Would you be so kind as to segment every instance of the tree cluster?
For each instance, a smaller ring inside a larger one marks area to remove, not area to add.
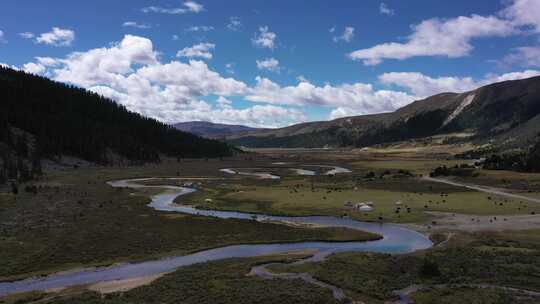
[[[464,164],[460,165],[456,165],[452,167],[448,167],[444,165],[436,168],[431,172],[430,173],[430,177],[449,176],[471,177],[476,175],[475,168],[475,167],[470,165]]]
[[[529,146],[525,151],[500,154],[494,154],[486,158],[483,163],[483,168],[491,170],[509,170],[521,172],[540,172],[540,136],[536,138],[534,143]]]
[[[32,143],[27,134],[23,132],[15,133],[5,121],[0,120],[0,185],[11,182],[13,188],[17,182],[25,182],[40,176],[42,173],[41,161],[39,157],[39,152],[36,145]]]

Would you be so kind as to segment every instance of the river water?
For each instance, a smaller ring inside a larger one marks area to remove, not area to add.
[[[274,175],[270,173],[266,172],[259,172],[259,170],[265,170],[258,168],[246,168],[242,169],[230,168],[226,168],[224,169],[220,169],[221,172],[229,174],[236,174],[240,175],[253,176],[262,179],[280,179],[280,176]],[[346,168],[336,166],[320,165],[305,165],[305,167],[317,167],[327,169],[327,171],[321,174],[326,175],[333,175],[353,172]],[[298,175],[311,176],[317,175],[317,172],[303,168],[288,168],[293,171]],[[286,165],[289,163],[282,162],[272,163],[275,165]],[[240,171],[242,170],[249,170],[247,171]]]
[[[314,260],[321,259],[330,254],[338,252],[355,251],[365,251],[385,253],[405,253],[428,248],[432,246],[432,242],[422,234],[396,225],[362,222],[346,218],[323,216],[289,217],[254,214],[239,212],[208,210],[201,210],[190,206],[173,204],[174,198],[197,190],[184,187],[166,185],[162,186],[146,186],[139,183],[153,178],[143,179],[123,180],[108,182],[112,187],[147,188],[160,188],[165,189],[163,193],[153,196],[149,207],[162,211],[177,212],[205,216],[263,221],[284,221],[302,224],[313,224],[334,227],[343,227],[376,233],[384,237],[380,240],[364,242],[310,242],[267,244],[235,245],[206,250],[183,256],[176,256],[168,258],[138,263],[129,263],[83,270],[78,270],[50,275],[45,277],[33,278],[17,281],[0,283],[0,296],[23,292],[67,287],[71,286],[126,279],[171,272],[183,266],[230,258],[238,258],[262,256],[301,250],[316,250]]]

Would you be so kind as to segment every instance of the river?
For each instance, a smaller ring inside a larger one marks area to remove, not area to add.
[[[364,242],[307,242],[291,243],[235,245],[206,250],[191,254],[137,263],[128,263],[106,267],[70,271],[37,278],[30,278],[17,281],[0,283],[0,296],[23,292],[42,290],[134,278],[171,272],[180,267],[184,266],[230,258],[239,258],[263,256],[301,250],[315,250],[314,260],[321,259],[332,253],[351,251],[390,253],[406,253],[431,247],[432,243],[427,237],[415,231],[391,224],[362,222],[347,218],[324,216],[287,217],[255,214],[239,212],[208,210],[202,210],[186,205],[178,205],[173,203],[176,197],[190,193],[197,190],[189,188],[167,185],[159,185],[147,186],[139,183],[159,178],[148,178],[107,182],[113,187],[130,188],[162,188],[163,192],[152,197],[149,207],[162,211],[177,212],[210,217],[244,219],[248,220],[292,222],[300,224],[313,224],[334,227],[343,227],[375,233],[384,236],[380,240]]]

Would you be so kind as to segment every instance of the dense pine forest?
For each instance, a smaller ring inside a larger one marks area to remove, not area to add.
[[[65,155],[73,156],[99,164],[110,164],[116,159],[122,159],[134,162],[152,162],[159,161],[161,155],[176,157],[215,157],[229,155],[232,149],[223,143],[198,137],[175,129],[154,119],[148,118],[132,112],[111,100],[83,89],[52,81],[46,78],[32,75],[0,66],[0,150],[3,178],[20,166],[25,167],[19,175],[26,175],[26,171],[31,172],[33,162],[35,171],[40,171],[38,164],[40,158],[55,159]]]

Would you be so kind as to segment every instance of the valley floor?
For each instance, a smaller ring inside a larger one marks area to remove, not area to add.
[[[147,207],[148,196],[156,194],[158,190],[115,189],[104,184],[110,180],[153,176],[182,177],[186,180],[163,180],[148,182],[195,186],[199,191],[177,199],[178,203],[195,205],[201,208],[281,215],[321,215],[346,216],[357,220],[399,223],[428,235],[439,245],[427,250],[401,255],[366,253],[338,253],[320,262],[286,264],[311,253],[219,261],[185,267],[166,275],[115,283],[76,287],[56,292],[36,292],[7,296],[1,303],[337,303],[329,289],[298,279],[284,280],[247,276],[251,268],[262,263],[281,262],[268,268],[274,272],[306,273],[318,280],[341,288],[348,299],[364,303],[380,303],[410,299],[418,303],[453,303],[469,299],[476,303],[540,303],[538,277],[540,261],[540,204],[533,200],[540,197],[540,175],[479,170],[479,177],[453,178],[453,185],[420,178],[437,166],[458,164],[462,161],[447,160],[448,154],[398,150],[387,151],[293,151],[273,150],[223,159],[173,161],[141,167],[109,168],[90,168],[49,173],[38,182],[38,193],[21,191],[18,195],[0,194],[0,261],[0,276],[4,281],[77,268],[179,255],[207,248],[231,244],[323,240],[345,241],[369,239],[365,234],[341,229],[319,228],[242,220],[221,219],[157,211]],[[312,165],[341,165],[351,169],[351,173],[324,175],[320,168],[315,176],[300,176],[289,168],[313,169]],[[268,180],[219,172],[224,168],[241,168],[249,172],[265,172],[281,176],[280,180]],[[482,192],[455,183],[492,187],[530,198]],[[374,208],[368,213],[353,208],[355,203],[368,203]],[[421,286],[408,293],[398,292],[412,286]]]

